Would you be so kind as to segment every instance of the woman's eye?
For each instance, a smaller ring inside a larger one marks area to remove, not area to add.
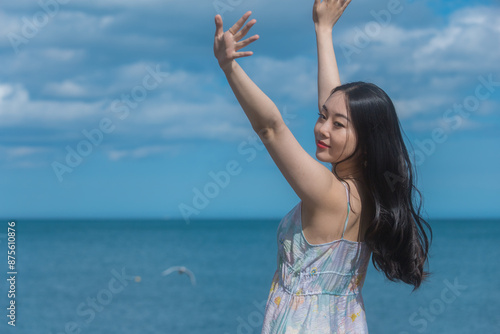
[[[343,124],[342,124],[338,122],[333,123],[337,126],[343,127]]]
[[[322,118],[324,116],[320,113],[318,113],[319,117]]]

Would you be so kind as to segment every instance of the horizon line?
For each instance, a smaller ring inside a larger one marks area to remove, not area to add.
[[[106,220],[125,220],[129,221],[134,220],[161,221],[169,221],[173,222],[182,221],[187,221],[181,217],[121,217],[117,216],[105,217],[94,217],[74,216],[72,217],[22,217],[13,219],[0,217],[0,220],[7,222],[26,220],[55,220],[59,221],[64,220],[97,220],[101,221]],[[197,218],[189,219],[189,222],[194,222],[222,220],[222,221],[237,220],[244,221],[267,220],[276,220],[280,221],[284,217],[211,217],[205,218]],[[441,220],[446,221],[453,220],[457,221],[470,220],[475,220],[500,221],[500,216],[498,217],[427,217],[426,220],[431,221],[439,221]]]

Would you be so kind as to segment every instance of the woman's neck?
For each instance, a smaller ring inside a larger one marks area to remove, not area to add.
[[[357,165],[349,165],[351,166],[343,165],[336,165],[334,164],[332,168],[332,172],[337,166],[336,171],[336,173],[340,178],[345,179],[351,179],[359,181],[363,183],[364,179],[364,177],[363,168],[361,168]]]

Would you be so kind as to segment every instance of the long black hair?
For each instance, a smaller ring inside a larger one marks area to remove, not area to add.
[[[357,135],[357,144],[353,153],[348,157],[332,165],[332,171],[339,180],[344,180],[338,176],[336,169],[339,164],[355,156],[361,158],[363,181],[374,205],[374,214],[364,234],[364,240],[372,251],[372,262],[377,270],[382,270],[387,278],[392,281],[401,281],[414,286],[413,293],[430,274],[423,269],[428,257],[430,243],[423,226],[428,228],[432,240],[432,228],[421,215],[422,203],[422,195],[414,183],[414,170],[402,136],[401,126],[392,101],[384,91],[374,84],[362,82],[353,82],[336,87],[331,93],[343,92],[348,112]]]

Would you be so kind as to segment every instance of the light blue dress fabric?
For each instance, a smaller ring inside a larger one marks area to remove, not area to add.
[[[266,306],[265,315],[261,334],[311,334],[350,333],[361,334],[368,333],[363,300],[361,292],[370,258],[371,252],[366,244],[343,239],[349,217],[350,205],[348,189],[345,183],[348,202],[348,212],[343,231],[342,238],[328,243],[314,245],[309,243],[303,234],[301,216],[302,200],[281,220],[277,230],[278,250],[278,267],[273,278]]]

